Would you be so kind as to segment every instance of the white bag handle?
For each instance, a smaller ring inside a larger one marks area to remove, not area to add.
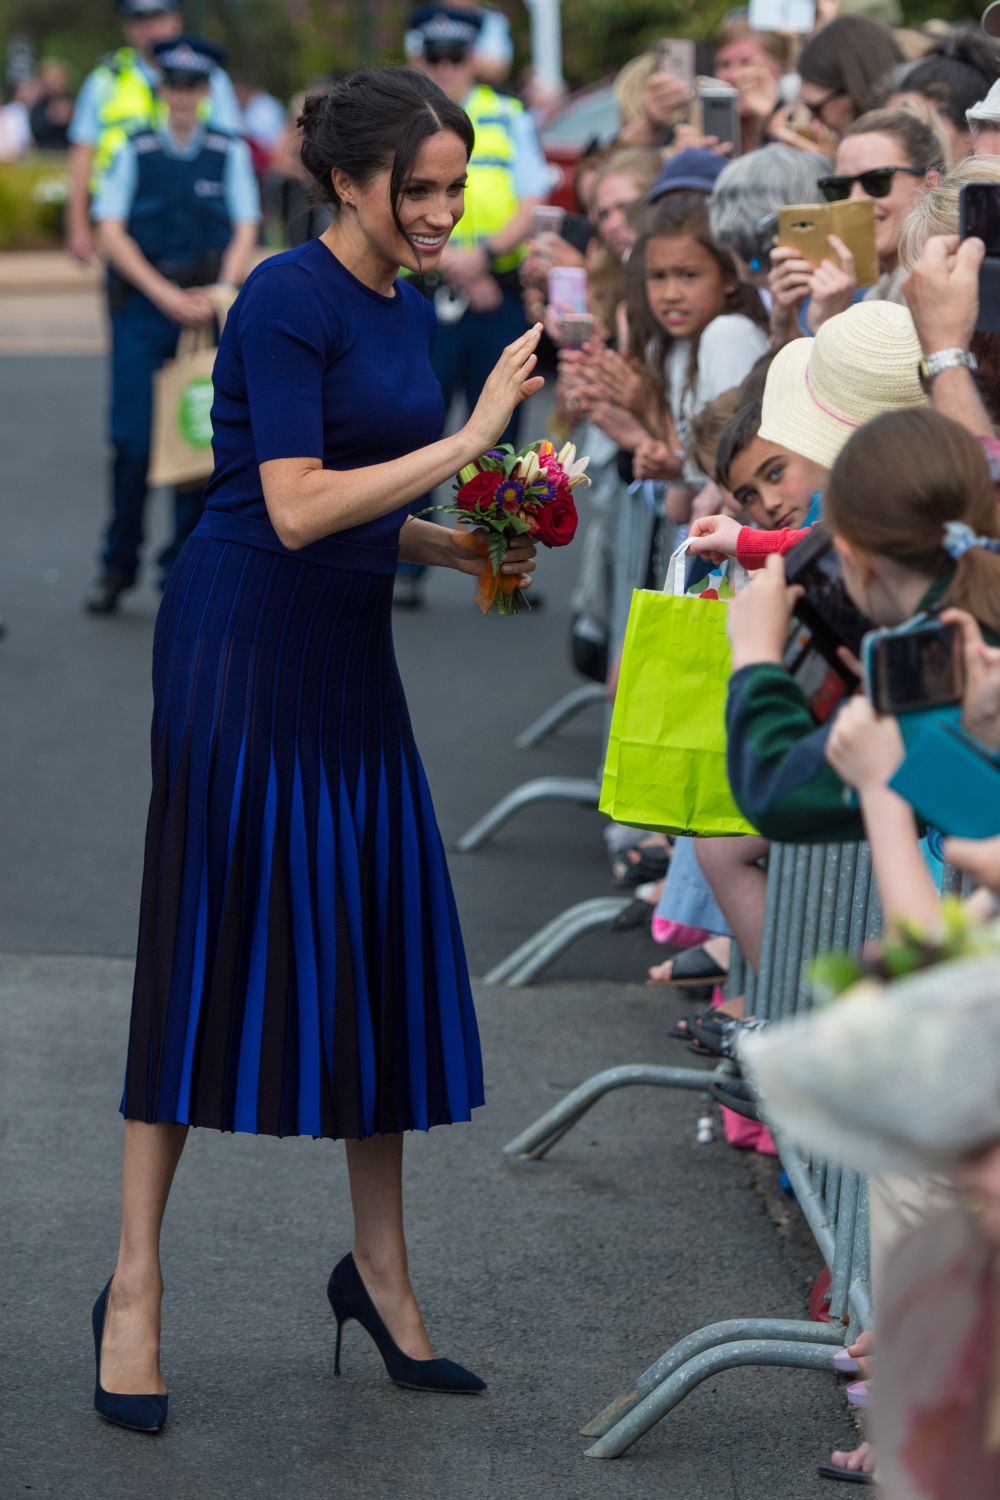
[[[683,597],[686,593],[686,558],[691,537],[684,540],[671,555],[662,592],[677,597]],[[746,569],[734,559],[730,560],[732,564],[730,575],[734,593],[740,592],[749,584],[749,575]]]

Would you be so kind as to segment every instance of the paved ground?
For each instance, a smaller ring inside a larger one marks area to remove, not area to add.
[[[344,1378],[334,1381],[325,1276],[350,1239],[341,1152],[325,1143],[194,1137],[168,1215],[165,1366],[172,1384],[171,1426],[152,1441],[100,1425],[90,1410],[89,1306],[109,1272],[115,1237],[119,1088],[127,1014],[148,767],[148,669],[155,596],[139,591],[118,621],[91,620],[79,612],[103,504],[102,367],[96,357],[0,359],[1,609],[9,628],[0,650],[5,732],[0,737],[0,1018],[0,1115],[4,1160],[0,1496],[31,1492],[64,1500],[233,1500],[250,1494],[302,1500],[333,1494],[352,1500],[583,1500],[592,1496],[696,1500],[803,1500],[825,1493],[813,1463],[852,1432],[832,1378],[795,1372],[733,1372],[705,1385],[621,1463],[587,1462],[577,1428],[675,1339],[703,1322],[742,1313],[804,1316],[808,1266],[786,1254],[744,1157],[693,1142],[698,1096],[635,1091],[608,1100],[542,1164],[508,1163],[501,1144],[587,1074],[617,1061],[690,1059],[664,1036],[678,1002],[637,985],[654,948],[642,935],[589,937],[531,991],[478,990],[491,1102],[472,1126],[414,1139],[408,1163],[414,1272],[439,1348],[481,1370],[491,1385],[484,1399],[427,1399],[388,1387],[361,1331],[348,1329]],[[572,682],[565,660],[572,555],[546,557],[546,609],[512,622],[477,619],[461,578],[435,578],[428,611],[399,619],[398,651],[446,840],[450,842],[499,794],[529,774],[592,772],[597,753],[596,713],[531,755],[510,749],[513,733]],[[598,820],[592,812],[543,807],[517,820],[484,852],[451,861],[474,973],[480,974],[537,925],[573,901],[609,891]]]

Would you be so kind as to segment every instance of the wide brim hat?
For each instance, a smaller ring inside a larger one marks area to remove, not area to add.
[[[966,118],[970,125],[974,123],[985,123],[1000,127],[1000,80],[993,84],[985,97],[966,111]],[[998,0],[997,11],[997,19],[1000,24],[1000,0]]]
[[[784,346],[774,358],[767,373],[759,435],[830,470],[846,441],[863,425],[883,413],[926,404],[927,399],[920,383],[918,369],[922,351],[909,310],[892,303],[875,300],[856,304],[823,324],[815,338],[800,338]]]

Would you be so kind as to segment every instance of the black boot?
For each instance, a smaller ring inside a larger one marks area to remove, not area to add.
[[[84,601],[84,608],[86,612],[97,615],[109,615],[117,612],[119,597],[134,585],[130,582],[114,575],[102,575],[95,584],[91,592]]]

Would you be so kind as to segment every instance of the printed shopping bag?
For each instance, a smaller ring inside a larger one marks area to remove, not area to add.
[[[147,482],[152,486],[181,484],[208,478],[213,468],[211,410],[213,399],[212,373],[217,350],[213,326],[209,324],[182,329],[175,357],[154,373],[151,453]],[[228,289],[214,287],[211,291],[221,332],[233,295]]]
[[[730,792],[726,768],[725,700],[732,658],[725,630],[725,605],[714,586],[696,596],[686,593],[684,545],[673,555],[663,593],[639,589],[633,593],[605,762],[600,809],[620,823],[675,834],[718,836],[756,832],[738,810]]]

